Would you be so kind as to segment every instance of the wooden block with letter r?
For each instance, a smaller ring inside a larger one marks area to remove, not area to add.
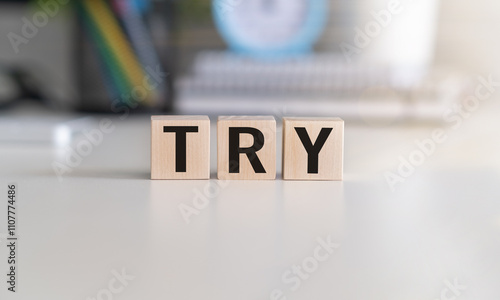
[[[288,180],[342,180],[343,176],[343,147],[344,121],[339,118],[283,118],[283,155],[282,167],[283,179]]]
[[[206,116],[151,116],[151,179],[209,179],[210,175],[210,119]]]
[[[276,177],[276,122],[273,116],[222,116],[218,118],[217,128],[218,170],[218,178],[225,180],[274,180]]]

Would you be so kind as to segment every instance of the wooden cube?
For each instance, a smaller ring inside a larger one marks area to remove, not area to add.
[[[226,180],[272,180],[276,178],[276,122],[273,116],[222,116],[218,118],[217,128],[218,152],[218,178]]]
[[[210,119],[206,116],[151,116],[151,179],[210,179]]]
[[[344,121],[339,118],[283,118],[283,148],[282,165],[283,179],[288,180],[342,180],[343,176],[343,143]]]

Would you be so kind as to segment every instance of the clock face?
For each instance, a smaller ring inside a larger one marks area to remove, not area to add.
[[[241,35],[247,44],[261,48],[272,47],[284,44],[291,40],[304,25],[307,17],[307,0],[297,0],[293,1],[287,0],[249,0],[241,1],[240,5],[234,7],[233,11],[227,13],[226,18],[227,25],[232,27],[236,34]]]
[[[217,26],[223,37],[234,50],[251,54],[266,55],[304,52],[311,49],[322,30],[327,11],[326,6],[326,0],[214,0],[214,11]]]

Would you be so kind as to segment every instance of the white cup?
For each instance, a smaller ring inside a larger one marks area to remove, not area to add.
[[[358,11],[357,29],[365,33],[369,40],[367,46],[362,49],[359,55],[360,60],[370,64],[385,65],[393,68],[401,81],[413,81],[424,75],[432,65],[435,51],[435,38],[436,34],[439,0],[359,0]]]

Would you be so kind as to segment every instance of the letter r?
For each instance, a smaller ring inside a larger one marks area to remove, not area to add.
[[[263,148],[264,144],[264,137],[263,133],[259,130],[255,128],[247,127],[229,127],[229,173],[240,173],[240,154],[242,153],[246,154],[250,162],[255,173],[267,173],[263,166],[256,153]],[[244,134],[243,133],[252,135],[254,142],[252,146],[247,148],[240,148],[240,134]]]

